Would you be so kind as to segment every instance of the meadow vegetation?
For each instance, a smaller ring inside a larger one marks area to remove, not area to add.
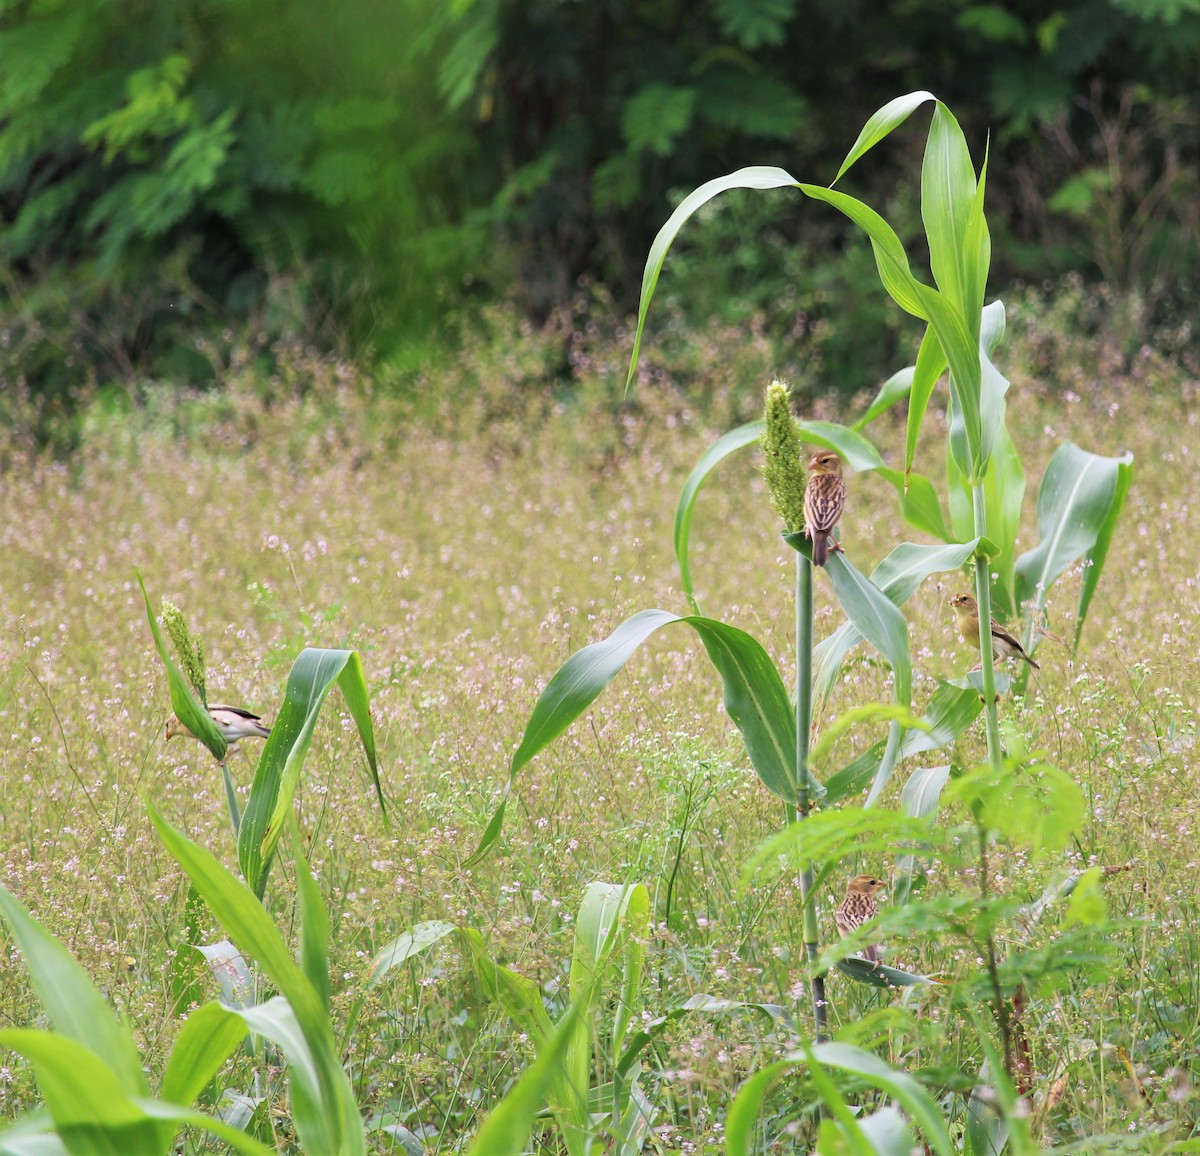
[[[372,957],[411,925],[435,919],[478,930],[492,958],[531,979],[561,1012],[579,902],[592,881],[645,883],[652,907],[636,1021],[647,1022],[699,994],[784,1008],[792,1019],[742,1012],[674,1019],[643,1057],[642,1088],[658,1108],[648,1151],[718,1152],[727,1106],[743,1080],[790,1048],[807,1003],[798,877],[742,888],[741,866],[782,820],[782,806],[755,777],[720,702],[720,684],[693,637],[666,633],[645,647],[584,719],[525,768],[492,854],[467,868],[539,690],[569,655],[647,605],[687,613],[670,544],[675,501],[692,465],[717,435],[758,414],[775,355],[738,325],[651,338],[643,353],[643,381],[623,398],[630,336],[561,313],[536,330],[497,310],[451,363],[424,372],[403,398],[336,361],[282,346],[270,379],[234,352],[220,394],[144,390],[120,408],[98,403],[83,414],[68,461],[34,450],[16,426],[5,433],[0,501],[0,812],[3,883],[71,952],[132,1028],[153,1083],[181,1026],[170,962],[224,933],[187,903],[187,880],[152,829],[144,801],[231,867],[236,861],[218,766],[199,744],[162,743],[169,700],[136,580],[182,608],[207,647],[209,697],[274,713],[291,663],[305,646],[356,648],[363,656],[390,827],[384,826],[353,720],[335,693],[319,723],[296,805],[303,845],[331,914],[332,1020],[364,1119],[402,1124],[431,1151],[457,1152],[534,1057],[532,1041],[487,1000],[450,939],[365,989]],[[1009,424],[1033,487],[1061,438],[1103,453],[1134,452],[1138,468],[1078,654],[1049,640],[1038,653],[1042,668],[1006,712],[1029,744],[1083,787],[1087,820],[1053,867],[1130,866],[1107,879],[1103,961],[1052,986],[1026,1013],[1036,1081],[1035,1138],[1079,1151],[1165,1151],[1197,1128],[1197,936],[1196,619],[1200,610],[1193,511],[1200,382],[1194,368],[1062,322],[1102,307],[1074,285],[1009,303]],[[750,454],[725,463],[701,495],[692,535],[692,572],[707,613],[751,632],[789,670],[793,560]],[[929,1080],[953,1122],[956,1089],[937,1074],[980,1069],[978,1039],[936,987],[883,991],[829,977],[831,1032]],[[917,689],[963,673],[977,660],[954,635],[947,602],[967,579],[928,580],[906,606]],[[284,1151],[294,1139],[279,1056],[241,1052],[201,1098],[214,1111],[254,1094],[253,1132]],[[863,571],[909,537],[886,482],[852,474],[842,541]],[[806,1151],[813,1084],[797,1076],[768,1099],[772,1151]],[[863,702],[887,699],[888,673],[861,647],[842,672],[823,722]],[[953,941],[926,933],[893,945],[893,958],[922,973],[960,974],[977,966]],[[11,947],[0,962],[0,1024],[42,1023],[21,955]],[[8,1052],[0,1069],[0,1112],[13,1117],[39,1101],[30,1067]],[[285,935],[295,935],[296,867],[282,855],[264,899]],[[1035,901],[1047,876],[1019,854],[1000,857],[995,886]],[[1051,592],[1049,626],[1068,642],[1080,578],[1073,571]],[[852,418],[864,405],[810,396],[804,417]],[[816,584],[817,637],[841,620],[825,585]],[[953,750],[963,767],[986,758],[980,723]],[[964,881],[935,861],[929,889],[953,893]],[[903,417],[885,415],[877,444],[902,445]],[[923,441],[923,469],[939,472],[940,437]],[[817,914],[828,939],[837,895],[827,888]],[[232,772],[244,793],[253,765],[237,756]],[[888,861],[865,856],[857,870],[887,872]],[[197,963],[201,999],[217,989]],[[1029,500],[1020,542],[1034,541]]]

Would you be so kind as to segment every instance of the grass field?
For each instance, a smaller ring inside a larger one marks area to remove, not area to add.
[[[653,906],[638,1016],[649,1020],[697,994],[782,1005],[803,1025],[807,1013],[797,884],[739,887],[742,862],[783,820],[782,805],[761,787],[721,706],[720,684],[691,634],[656,635],[579,723],[521,774],[500,843],[490,857],[467,870],[540,687],[572,652],[647,606],[686,613],[670,543],[675,502],[691,466],[716,435],[756,414],[771,368],[762,349],[718,332],[660,359],[658,381],[621,401],[626,345],[586,335],[538,334],[469,346],[454,369],[421,380],[417,403],[389,401],[347,369],[296,354],[271,382],[235,367],[221,395],[144,394],[131,413],[95,407],[67,461],[29,456],[14,433],[0,495],[0,879],[75,956],[132,1026],[154,1084],[182,1017],[172,1005],[167,962],[184,947],[185,878],[151,830],[143,799],[228,864],[235,862],[218,767],[197,743],[162,741],[170,703],[135,579],[183,608],[209,653],[209,699],[244,704],[272,718],[291,662],[305,645],[358,648],[365,664],[391,826],[384,828],[351,720],[334,691],[307,762],[298,819],[332,917],[333,1020],[339,1033],[375,953],[413,923],[439,918],[480,931],[492,955],[561,1001],[579,900],[590,881],[645,883]],[[1035,1065],[1037,1139],[1079,1151],[1163,1151],[1197,1132],[1200,1029],[1200,812],[1196,752],[1200,383],[1178,366],[1057,335],[1032,313],[1015,315],[1004,370],[1013,381],[1008,420],[1029,475],[1023,540],[1032,542],[1036,480],[1059,441],[1136,457],[1133,485],[1078,654],[1047,641],[1027,698],[1005,708],[1028,742],[1082,785],[1090,809],[1082,834],[1050,864],[1005,860],[998,885],[1033,896],[1062,867],[1132,864],[1106,883],[1105,965],[1036,993],[1027,1018]],[[481,999],[449,940],[372,990],[344,1054],[364,1117],[390,1112],[434,1152],[457,1152],[534,1056],[529,1039]],[[750,631],[790,670],[792,563],[750,452],[724,463],[700,496],[693,533],[693,570],[704,612]],[[720,1152],[726,1106],[744,1078],[792,1046],[787,1027],[750,1013],[678,1018],[644,1058],[643,1088],[657,1109],[647,1152]],[[979,1070],[978,1039],[936,987],[884,994],[830,977],[832,1028],[908,1071]],[[919,696],[974,662],[953,633],[947,601],[965,579],[927,582],[906,607]],[[884,482],[852,475],[843,542],[864,572],[911,532]],[[263,1095],[253,1127],[283,1151],[291,1141],[285,1071],[242,1053],[204,1096],[215,1107],[225,1091]],[[812,1089],[798,1076],[769,1097],[764,1152],[810,1151]],[[0,960],[0,1027],[43,1025],[18,951]],[[886,696],[886,676],[859,648],[825,716]],[[895,949],[915,970],[956,974],[978,963],[928,934]],[[0,1113],[12,1117],[38,1101],[31,1070],[11,1052],[0,1061]],[[286,934],[294,934],[294,870],[286,854],[273,875],[266,902]],[[1079,574],[1067,575],[1051,595],[1051,629],[1069,639]],[[571,392],[546,373],[564,339],[576,365]],[[962,1129],[963,1097],[931,1078],[956,1135]],[[817,635],[840,619],[819,575]],[[969,732],[954,755],[965,766],[983,757],[982,732]],[[921,468],[938,477],[941,429],[922,446]],[[875,440],[894,458],[904,439],[899,417]],[[834,888],[819,899],[823,934],[833,936]],[[955,890],[963,880],[934,866],[930,888]],[[254,763],[238,755],[232,771],[245,792]],[[558,1151],[548,1122],[532,1149]],[[873,858],[856,869],[887,874],[892,864]],[[894,807],[907,763],[884,803]]]

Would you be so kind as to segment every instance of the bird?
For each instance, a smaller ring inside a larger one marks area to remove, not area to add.
[[[868,874],[859,874],[849,881],[844,899],[835,912],[835,923],[840,934],[844,937],[854,933],[863,925],[878,916],[879,910],[875,895],[887,886],[886,882]],[[878,946],[868,945],[862,949],[862,957],[875,964],[881,960]]]
[[[979,614],[977,602],[970,594],[960,593],[952,598],[950,604],[954,612],[959,633],[963,640],[979,648]],[[1041,670],[1039,664],[1026,653],[1016,637],[993,620],[991,624],[991,635],[995,662],[1002,658],[1018,657],[1035,669]]]
[[[822,450],[815,454],[807,464],[810,475],[804,496],[805,534],[812,540],[812,561],[815,566],[825,566],[830,548],[841,551],[840,545],[832,537],[832,532],[843,512],[846,494],[840,457],[832,451]]]
[[[207,711],[228,745],[226,758],[237,749],[237,743],[242,739],[251,737],[266,738],[270,735],[271,728],[261,724],[260,717],[245,709],[222,704],[208,704]],[[169,741],[176,736],[198,737],[173,713],[166,722],[165,740]]]

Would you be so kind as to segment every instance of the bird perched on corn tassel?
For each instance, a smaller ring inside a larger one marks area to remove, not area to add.
[[[812,540],[812,561],[815,566],[825,566],[830,549],[841,550],[840,546],[832,536],[832,532],[843,512],[846,496],[840,457],[832,451],[822,450],[813,456],[807,465],[810,475],[804,494],[805,534]]]
[[[260,717],[244,709],[221,704],[211,704],[206,708],[215,725],[228,745],[226,758],[235,751],[240,740],[251,737],[266,738],[270,735],[270,728],[261,724]],[[183,724],[176,715],[172,714],[167,721],[165,735],[167,741],[179,736],[198,738],[192,731]]]
[[[977,601],[970,595],[965,593],[954,596],[949,604],[953,610],[960,636],[978,650],[980,643],[979,631],[980,621]],[[991,633],[994,661],[1004,658],[1016,657],[1026,662],[1035,669],[1040,669],[1039,665],[1026,653],[1016,637],[993,620],[991,624]]]
[[[850,935],[880,913],[875,895],[887,886],[886,882],[870,875],[860,874],[849,881],[845,897],[835,913],[835,923],[840,934],[844,937]],[[880,962],[879,948],[874,945],[866,945],[861,952],[862,958],[874,963]]]

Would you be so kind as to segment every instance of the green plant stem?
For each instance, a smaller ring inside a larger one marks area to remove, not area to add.
[[[985,727],[989,762],[993,768],[999,770],[1003,758],[1001,749],[993,663],[994,659],[990,626],[992,621],[990,602],[990,568],[986,556],[976,555],[976,599],[979,615],[981,666],[983,686]],[[973,487],[973,502],[975,534],[982,537],[987,534],[985,497],[982,482]]]
[[[810,808],[809,787],[809,750],[812,710],[813,596],[812,565],[808,559],[797,552],[796,561],[796,766],[799,805],[788,807],[788,822],[806,819]],[[803,905],[803,935],[807,962],[811,968],[817,959],[819,942],[815,906],[812,900],[813,876],[811,865],[806,865],[801,874],[801,890]],[[825,1038],[827,1023],[824,976],[813,974],[811,984],[815,1035],[818,1043]]]

